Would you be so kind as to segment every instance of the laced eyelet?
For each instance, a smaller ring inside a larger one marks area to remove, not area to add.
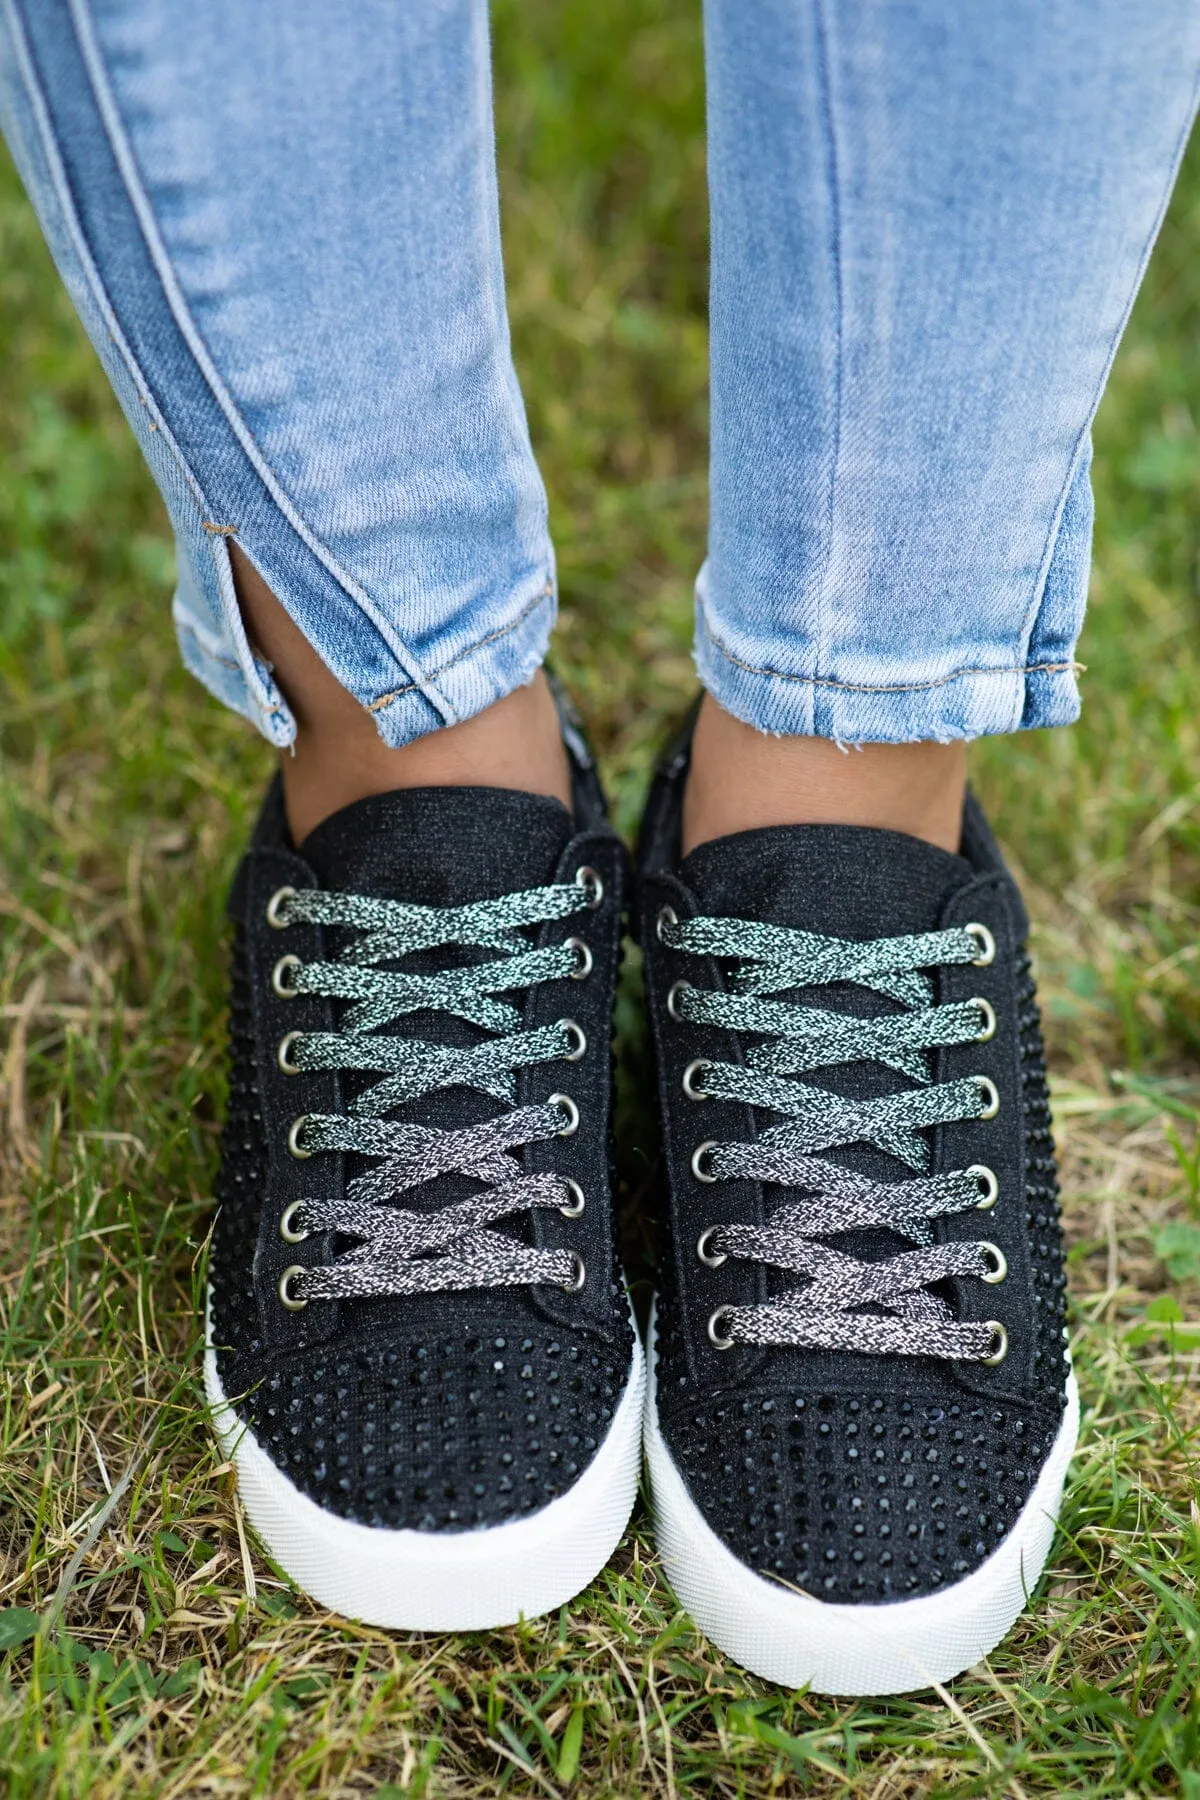
[[[569,978],[576,981],[585,980],[592,972],[594,965],[593,954],[585,941],[576,936],[566,938],[564,947],[573,950],[577,957],[577,967],[570,972]]]
[[[306,1240],[310,1235],[309,1230],[296,1228],[294,1221],[304,1205],[303,1200],[296,1200],[287,1206],[279,1220],[279,1235],[285,1242],[294,1244]]]
[[[1000,1247],[989,1241],[980,1241],[978,1247],[982,1254],[989,1260],[990,1268],[980,1278],[990,1285],[997,1285],[1005,1280],[1008,1270],[1007,1260]]]
[[[307,1306],[308,1300],[304,1297],[293,1294],[292,1283],[307,1272],[302,1265],[293,1265],[284,1270],[278,1284],[278,1293],[281,1302],[288,1311],[298,1311]]]
[[[564,1218],[572,1219],[581,1216],[585,1209],[585,1197],[584,1192],[578,1182],[568,1177],[563,1177],[565,1184],[572,1195],[572,1204],[560,1206],[558,1210]]]
[[[710,1316],[707,1325],[707,1334],[711,1343],[717,1350],[726,1351],[734,1347],[735,1341],[732,1336],[719,1335],[719,1323],[735,1310],[732,1306],[727,1305],[716,1308]]]
[[[286,928],[291,921],[281,915],[281,909],[288,899],[294,896],[296,890],[292,886],[286,885],[278,889],[271,897],[266,906],[265,912],[266,920],[269,926],[278,930]]]
[[[996,946],[993,935],[986,926],[977,922],[969,922],[962,928],[980,945],[980,955],[972,960],[971,966],[987,967],[995,960]]]
[[[716,1140],[706,1140],[696,1147],[691,1160],[691,1170],[696,1180],[706,1184],[713,1184],[720,1178],[705,1165],[710,1154],[716,1147]]]
[[[289,953],[281,957],[274,966],[271,977],[271,985],[277,996],[289,1000],[297,995],[298,989],[293,985],[287,985],[284,978],[286,974],[300,970],[302,966],[301,958]]]
[[[696,1253],[700,1262],[706,1266],[714,1269],[722,1265],[728,1259],[728,1253],[720,1252],[713,1253],[709,1248],[710,1241],[720,1227],[711,1225],[701,1233],[696,1246]]]
[[[997,1021],[995,1012],[988,999],[976,995],[969,1003],[979,1010],[981,1017],[981,1027],[974,1040],[981,1043],[989,1041],[995,1036]]]
[[[568,1036],[574,1047],[570,1050],[563,1053],[563,1059],[572,1062],[577,1062],[586,1054],[588,1041],[584,1031],[574,1019],[564,1018],[558,1021],[559,1026]]]
[[[1000,1095],[995,1083],[985,1076],[975,1075],[972,1079],[976,1082],[985,1099],[985,1104],[977,1117],[981,1119],[990,1119],[995,1117],[1000,1109]]]
[[[313,1150],[304,1147],[301,1139],[304,1128],[308,1121],[308,1115],[300,1115],[293,1123],[288,1132],[287,1145],[290,1155],[299,1160],[305,1160],[312,1156]]]
[[[572,1292],[579,1292],[586,1283],[586,1266],[581,1256],[577,1253],[572,1253],[572,1274],[571,1279],[561,1284],[565,1291]]]
[[[692,984],[682,979],[674,983],[668,993],[666,1001],[667,1010],[671,1018],[679,1022],[683,1021],[684,1016],[679,1009],[679,998],[685,992],[691,990]]]
[[[277,1047],[277,1062],[280,1069],[284,1074],[291,1076],[302,1072],[301,1067],[291,1055],[292,1048],[303,1033],[294,1030],[284,1035]]]
[[[708,1091],[694,1086],[696,1073],[706,1067],[705,1059],[695,1059],[685,1069],[682,1079],[682,1090],[687,1097],[694,1101],[700,1101],[711,1097]]]
[[[678,925],[678,918],[673,908],[668,905],[663,905],[658,911],[655,923],[655,933],[660,944],[667,944],[664,935],[664,927]]]
[[[548,1104],[555,1106],[564,1117],[565,1122],[556,1135],[566,1137],[574,1134],[580,1124],[580,1113],[576,1104],[567,1094],[555,1093],[549,1096]]]
[[[987,1366],[996,1366],[1003,1362],[1007,1354],[1009,1342],[1007,1330],[1001,1322],[994,1320],[986,1321],[992,1332],[992,1347],[988,1355],[978,1359]]]
[[[597,910],[603,901],[605,889],[603,880],[595,869],[585,865],[576,870],[575,883],[583,888],[587,896],[586,904],[590,910]]]
[[[986,1165],[973,1165],[964,1171],[965,1175],[974,1177],[981,1185],[981,1196],[975,1204],[977,1210],[990,1210],[996,1203],[999,1193],[999,1184],[995,1173]]]

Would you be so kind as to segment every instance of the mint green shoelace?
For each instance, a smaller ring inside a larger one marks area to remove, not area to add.
[[[277,991],[348,1002],[336,1032],[290,1032],[280,1045],[280,1065],[289,1071],[340,1070],[378,1074],[381,1078],[351,1102],[346,1114],[308,1114],[292,1128],[292,1149],[301,1158],[339,1150],[378,1160],[340,1192],[307,1198],[290,1211],[289,1228],[296,1238],[328,1231],[356,1241],[328,1266],[289,1270],[287,1304],[546,1282],[569,1288],[582,1286],[582,1261],[571,1251],[537,1249],[489,1227],[523,1210],[557,1208],[574,1217],[583,1207],[576,1184],[553,1174],[526,1175],[513,1153],[528,1144],[570,1134],[578,1127],[578,1109],[562,1094],[541,1105],[516,1107],[516,1072],[537,1063],[580,1060],[587,1042],[574,1020],[525,1030],[518,1007],[505,997],[542,982],[586,975],[593,959],[582,940],[532,949],[525,929],[594,909],[604,897],[599,877],[584,868],[575,883],[550,885],[458,907],[438,908],[324,890],[280,890],[267,914],[281,930],[303,921],[352,933],[337,959],[307,962],[282,956],[274,974]],[[455,1087],[472,1088],[511,1110],[462,1129],[445,1129],[387,1117],[406,1103]],[[492,1034],[460,1049],[381,1032],[406,1016],[441,1012]],[[436,1210],[419,1211],[401,1204],[414,1190],[447,1173],[465,1174],[482,1184],[479,1194]],[[465,949],[488,953],[467,965],[414,974],[393,966],[416,953]]]

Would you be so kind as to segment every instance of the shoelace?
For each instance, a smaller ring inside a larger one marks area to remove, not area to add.
[[[307,962],[287,953],[276,963],[271,982],[280,996],[315,995],[350,1003],[336,1032],[288,1032],[277,1047],[284,1073],[334,1069],[375,1073],[383,1078],[352,1101],[346,1114],[302,1114],[289,1130],[289,1149],[298,1158],[342,1150],[378,1160],[339,1194],[302,1199],[287,1207],[279,1229],[289,1243],[326,1231],[354,1240],[353,1246],[325,1267],[292,1266],[280,1279],[280,1298],[292,1310],[319,1299],[360,1298],[539,1283],[579,1289],[587,1274],[575,1252],[533,1248],[489,1227],[523,1210],[557,1208],[570,1218],[583,1213],[584,1195],[576,1182],[553,1174],[525,1174],[512,1152],[534,1142],[574,1133],[579,1111],[568,1095],[556,1094],[543,1104],[515,1107],[517,1070],[557,1059],[578,1061],[588,1048],[583,1031],[573,1019],[522,1030],[519,1008],[499,996],[565,977],[586,978],[594,962],[583,939],[532,949],[522,929],[599,907],[605,890],[599,874],[584,866],[571,884],[555,884],[453,908],[436,908],[346,893],[282,888],[267,905],[268,923],[280,929],[301,921],[354,932],[335,960]],[[398,1106],[450,1087],[472,1087],[514,1110],[455,1131],[388,1118]],[[495,1035],[459,1049],[380,1032],[407,1014],[430,1011],[451,1014]],[[414,1211],[396,1203],[439,1175],[463,1173],[482,1183],[479,1194],[435,1211]],[[467,965],[419,975],[389,967],[410,954],[464,947],[494,954]]]
[[[786,1116],[752,1142],[705,1141],[694,1152],[691,1171],[701,1182],[746,1179],[803,1190],[804,1196],[777,1209],[765,1225],[720,1224],[701,1233],[696,1254],[711,1268],[732,1256],[768,1264],[805,1280],[764,1304],[718,1307],[708,1322],[709,1338],[720,1349],[737,1343],[835,1349],[1000,1362],[1007,1350],[1007,1335],[999,1322],[961,1322],[930,1286],[955,1275],[1002,1281],[1007,1267],[999,1247],[981,1240],[934,1244],[932,1219],[996,1203],[997,1178],[986,1164],[931,1176],[925,1129],[938,1123],[995,1116],[1000,1094],[984,1075],[933,1085],[925,1053],[938,1047],[986,1041],[995,1033],[995,1012],[984,998],[935,1006],[926,967],[988,964],[996,956],[992,934],[981,924],[860,943],[762,923],[702,916],[683,923],[665,906],[656,920],[660,942],[688,955],[735,959],[729,993],[676,982],[667,998],[672,1018],[755,1035],[744,1065],[704,1058],[689,1064],[682,1082],[688,1098],[739,1101]],[[882,1062],[918,1085],[879,1098],[857,1101],[796,1079],[809,1071],[862,1060]],[[787,991],[842,982],[857,983],[897,1001],[905,1010],[870,1019],[769,997]],[[874,1144],[918,1173],[894,1182],[868,1179],[820,1153],[862,1142]],[[877,1227],[898,1233],[918,1247],[880,1261],[866,1262],[820,1241],[846,1231]]]

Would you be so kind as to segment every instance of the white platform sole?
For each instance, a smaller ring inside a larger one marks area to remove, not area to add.
[[[591,1463],[569,1491],[535,1513],[495,1526],[450,1533],[374,1528],[331,1515],[302,1493],[275,1464],[229,1403],[218,1374],[215,1351],[208,1345],[204,1365],[205,1387],[218,1440],[237,1471],[238,1489],[247,1515],[268,1549],[299,1587],[327,1608],[362,1622],[401,1630],[446,1631],[487,1629],[512,1624],[557,1608],[588,1586],[619,1544],[637,1493],[646,1365],[640,1341],[636,1340],[628,1381],[607,1433]]]
[[[818,1693],[854,1697],[915,1692],[952,1679],[995,1649],[1020,1614],[1049,1554],[1067,1469],[1078,1434],[1079,1402],[1074,1375],[1068,1377],[1068,1403],[1058,1435],[1037,1482],[1010,1534],[985,1562],[950,1589],[908,1600],[872,1605],[828,1604],[758,1575],[737,1559],[707,1524],[670,1455],[658,1425],[655,1395],[654,1318],[649,1333],[645,1449],[651,1482],[658,1549],[674,1593],[711,1641],[752,1672],[792,1688],[806,1686]]]

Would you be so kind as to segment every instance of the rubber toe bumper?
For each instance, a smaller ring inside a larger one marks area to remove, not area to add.
[[[954,1678],[995,1649],[1021,1613],[1047,1559],[1079,1421],[1078,1391],[1072,1374],[1061,1427],[1034,1488],[1008,1536],[980,1566],[953,1586],[912,1599],[873,1605],[829,1604],[762,1577],[737,1559],[707,1523],[670,1454],[659,1427],[655,1399],[653,1322],[650,1335],[645,1440],[659,1552],[674,1592],[709,1639],[750,1671],[786,1686],[839,1696],[858,1697],[915,1692]]]
[[[637,1495],[646,1362],[639,1342],[635,1347],[627,1383],[610,1426],[593,1459],[570,1490],[536,1512],[498,1525],[457,1532],[378,1529],[331,1515],[302,1493],[276,1466],[224,1395],[212,1347],[205,1355],[205,1385],[218,1441],[237,1469],[239,1491],[247,1515],[270,1552],[303,1591],[333,1611],[367,1623],[401,1630],[448,1631],[498,1628],[551,1611],[571,1599],[591,1582],[619,1543]]]

